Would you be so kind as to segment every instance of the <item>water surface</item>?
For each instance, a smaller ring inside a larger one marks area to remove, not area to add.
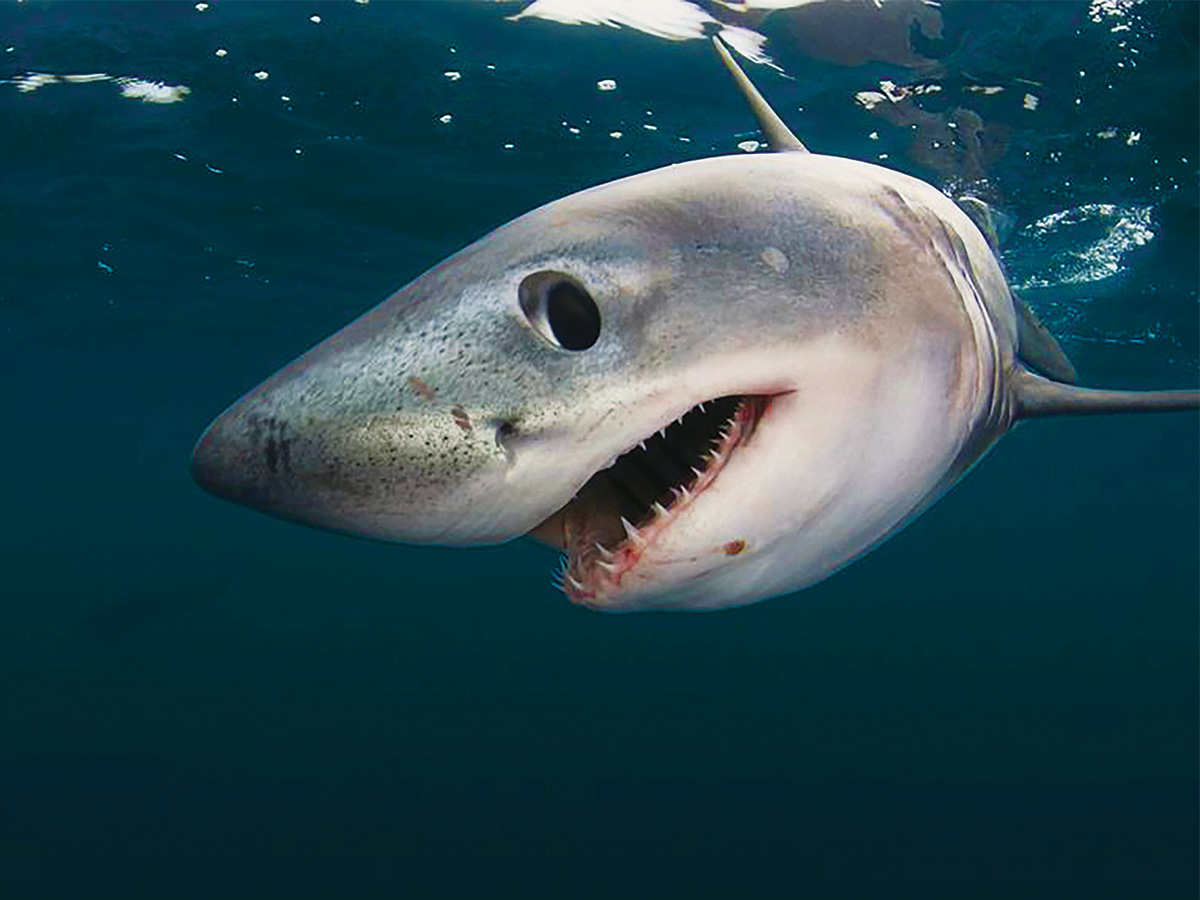
[[[706,45],[623,28],[505,19],[525,3],[25,3],[0,6],[0,370],[5,397],[0,489],[0,888],[7,897],[852,897],[917,891],[931,897],[1196,896],[1197,422],[1194,415],[1042,422],[1014,432],[966,481],[898,538],[828,582],[793,597],[721,614],[607,617],[571,607],[549,584],[554,556],[525,542],[471,552],[384,546],[293,527],[205,497],[188,479],[189,448],[205,423],[246,388],[440,259],[513,216],[570,191],[671,162],[739,150],[762,137]],[[818,60],[782,19],[760,23],[771,62],[748,67],[768,97],[811,148],[894,165],[949,189],[980,192],[1013,220],[1004,261],[1091,384],[1143,387],[1197,383],[1197,5],[1117,3],[944,3],[940,33],[910,34],[913,60]]]

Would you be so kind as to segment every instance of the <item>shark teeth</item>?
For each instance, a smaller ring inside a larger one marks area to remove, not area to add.
[[[646,559],[655,544],[714,481],[729,462],[733,450],[752,433],[768,402],[764,396],[731,396],[700,403],[675,420],[608,461],[603,476],[580,490],[580,500],[563,525],[569,555],[554,581],[573,600],[592,606],[621,591],[625,576],[637,567],[646,579],[653,563]]]
[[[640,549],[647,546],[647,542],[639,530],[631,523],[626,518],[622,516],[620,521],[626,532],[626,540],[633,545]]]

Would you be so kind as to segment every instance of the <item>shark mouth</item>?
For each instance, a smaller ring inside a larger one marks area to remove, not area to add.
[[[600,596],[619,591],[624,577],[635,568],[647,550],[697,498],[712,485],[733,454],[749,439],[770,404],[771,396],[736,395],[701,403],[615,459],[611,465],[592,475],[571,502],[552,518],[557,544],[567,552],[555,582],[572,601],[587,605]]]

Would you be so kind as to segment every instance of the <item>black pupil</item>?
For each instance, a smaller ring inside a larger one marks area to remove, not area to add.
[[[547,290],[545,302],[546,320],[555,338],[563,348],[570,350],[585,350],[594,345],[599,336],[601,323],[599,310],[590,296],[578,286],[568,281],[559,281]]]

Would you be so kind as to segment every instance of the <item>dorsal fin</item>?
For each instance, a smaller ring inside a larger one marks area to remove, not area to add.
[[[1083,388],[1059,383],[1042,377],[1023,369],[1018,369],[1014,379],[1015,397],[1017,404],[1017,418],[1024,419],[1063,415],[1076,415],[1189,411],[1200,409],[1200,391],[1190,390],[1141,392]]]
[[[742,70],[719,37],[714,35],[712,40],[726,67],[749,104],[758,122],[760,128],[766,137],[771,150],[777,152],[808,152],[806,148],[772,109]]]

